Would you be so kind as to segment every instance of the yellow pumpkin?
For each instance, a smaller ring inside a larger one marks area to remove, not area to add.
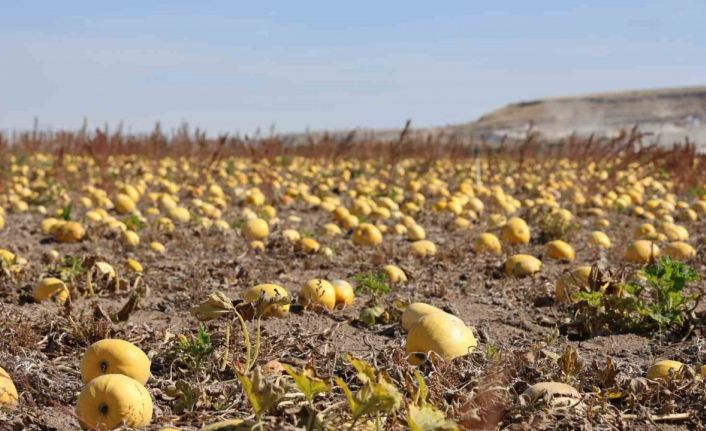
[[[312,279],[307,282],[300,292],[300,298],[303,306],[319,305],[332,310],[336,304],[336,292],[334,286],[326,280],[318,279]]]
[[[352,285],[345,280],[340,279],[336,279],[331,282],[334,288],[335,292],[336,300],[336,304],[342,304],[346,306],[352,305],[355,297],[354,289],[353,289]]]
[[[301,238],[300,234],[297,230],[293,229],[286,229],[282,231],[282,235],[289,243],[294,244],[298,242]]]
[[[61,221],[53,226],[52,232],[53,237],[58,241],[64,243],[74,243],[82,240],[85,234],[85,230],[82,225],[76,222],[65,222]]]
[[[89,347],[82,358],[81,363],[82,382],[87,383],[98,376],[110,374],[121,374],[129,377],[143,385],[146,383],[150,375],[150,361],[146,354],[138,347],[127,341],[119,339],[104,339],[96,342]]]
[[[143,273],[144,269],[141,263],[138,261],[134,259],[128,258],[126,261],[126,267],[130,270],[136,273]]]
[[[269,234],[269,228],[268,223],[264,220],[259,218],[255,218],[246,222],[242,229],[242,233],[245,238],[249,241],[261,241],[267,238]]]
[[[477,346],[477,341],[472,330],[459,319],[450,317],[449,313],[430,313],[417,320],[411,327],[408,334],[406,345],[406,350],[409,355],[410,363],[417,364],[421,361],[416,353],[434,352],[446,360],[450,360],[467,354]]]
[[[653,238],[656,233],[656,229],[652,224],[648,223],[644,223],[635,229],[634,234],[635,238]]]
[[[524,254],[517,254],[508,258],[505,263],[505,271],[507,275],[515,277],[522,277],[534,274],[540,271],[542,267],[542,262],[533,256]]]
[[[669,360],[661,360],[656,362],[648,369],[647,374],[647,378],[652,379],[667,379],[670,377],[670,373],[673,375],[679,373],[685,365],[679,361]]]
[[[502,228],[501,233],[503,241],[512,245],[529,243],[530,237],[530,230],[526,222],[522,219],[518,217],[512,217]]]
[[[51,217],[43,220],[42,219],[41,225],[41,229],[43,234],[47,235],[51,234],[53,230],[57,225],[61,223],[60,219],[55,218]]]
[[[401,317],[401,325],[405,330],[409,331],[414,324],[421,318],[429,314],[436,313],[444,313],[453,319],[457,319],[462,322],[459,318],[446,312],[441,309],[426,303],[421,303],[417,302],[408,305],[404,310]]]
[[[356,245],[367,246],[376,246],[382,243],[383,238],[381,232],[376,226],[369,223],[361,223],[355,227],[352,238],[352,242]]]
[[[33,297],[36,302],[40,302],[49,299],[54,299],[57,303],[62,304],[69,298],[69,290],[63,281],[56,278],[48,277],[41,280],[41,282],[33,289]]]
[[[118,213],[123,214],[130,213],[134,211],[136,207],[135,201],[129,196],[126,194],[120,193],[115,196],[114,203],[115,208]]]
[[[687,241],[689,238],[689,234],[687,230],[684,226],[674,224],[674,223],[667,222],[662,225],[660,229],[661,233],[664,234],[669,241]]]
[[[187,223],[190,221],[191,217],[189,210],[187,208],[178,206],[174,206],[168,210],[171,219],[179,223]]]
[[[250,249],[259,252],[261,252],[265,250],[265,246],[264,242],[257,240],[253,240],[255,241],[250,241],[248,245]]]
[[[571,262],[575,260],[575,251],[571,245],[561,240],[555,240],[547,243],[545,246],[547,257],[552,258],[558,260]]]
[[[593,231],[588,239],[589,244],[593,245],[593,246],[606,249],[611,248],[612,244],[610,239],[604,232],[598,231]]]
[[[306,237],[300,240],[297,244],[297,248],[305,253],[309,254],[313,254],[318,252],[321,247],[319,242],[312,238]]]
[[[17,258],[15,254],[5,249],[0,249],[0,260],[1,260],[7,265],[11,265],[15,263]]]
[[[415,224],[407,228],[407,236],[408,240],[413,241],[418,241],[423,240],[427,237],[425,231],[422,226]]]
[[[660,249],[651,241],[647,240],[638,240],[630,244],[626,250],[624,258],[627,262],[642,264],[648,263],[660,256]]]
[[[487,232],[481,234],[474,240],[473,244],[473,248],[476,253],[480,254],[487,253],[500,254],[502,251],[502,247],[500,242],[496,235]]]
[[[404,283],[408,281],[406,274],[402,269],[395,265],[390,264],[383,267],[383,271],[390,282],[395,283]]]
[[[0,407],[4,407],[13,406],[17,405],[19,400],[17,391],[13,381],[12,380],[10,375],[2,368],[0,368]]]
[[[682,261],[691,259],[696,256],[696,250],[689,244],[685,242],[681,241],[675,241],[667,244],[664,248],[662,254],[675,260],[680,260]]]
[[[329,236],[335,236],[343,234],[339,226],[333,223],[328,223],[323,226],[324,234],[324,235]]]
[[[437,248],[435,244],[428,240],[419,240],[411,243],[409,248],[410,252],[413,256],[420,257],[434,256],[437,252]]]
[[[288,298],[288,292],[281,286],[273,284],[260,284],[249,289],[243,293],[243,299],[249,302],[255,302],[260,301],[259,310],[262,316],[267,317],[272,316],[281,317],[287,314],[291,304],[278,304],[274,303]]]
[[[152,250],[158,253],[162,254],[166,252],[166,249],[164,245],[159,242],[151,242],[150,245],[151,250]]]
[[[127,230],[122,233],[122,241],[125,246],[130,247],[136,247],[140,244],[140,239],[139,235],[135,232],[131,230]]]
[[[143,428],[151,423],[153,411],[153,404],[149,392],[137,381],[127,376],[120,374],[107,374],[95,378],[84,387],[79,396],[77,404],[76,413],[84,429],[106,429],[111,430],[123,425],[133,428]]]

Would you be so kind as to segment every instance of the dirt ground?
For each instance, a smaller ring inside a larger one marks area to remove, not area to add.
[[[0,277],[0,363],[13,377],[22,400],[17,410],[0,412],[0,430],[80,430],[73,409],[82,386],[78,363],[89,344],[105,337],[125,338],[142,348],[152,358],[152,377],[147,385],[156,405],[151,430],[172,425],[188,431],[221,419],[253,417],[234,375],[234,366],[245,359],[242,332],[234,325],[228,346],[224,346],[226,322],[218,320],[205,324],[216,349],[204,371],[195,374],[176,359],[174,352],[178,336],[196,333],[199,323],[188,310],[216,290],[236,300],[247,287],[266,282],[282,285],[294,296],[309,278],[347,279],[394,262],[407,272],[410,282],[393,286],[393,291],[380,300],[391,310],[399,301],[432,303],[458,316],[475,329],[480,342],[476,354],[447,363],[431,364],[424,369],[433,401],[445,406],[449,415],[469,426],[518,429],[703,429],[704,411],[686,420],[655,422],[648,416],[692,411],[706,399],[706,388],[701,380],[686,388],[661,388],[643,396],[653,384],[629,380],[642,377],[651,363],[660,358],[677,359],[694,367],[706,363],[705,343],[698,330],[684,340],[657,334],[612,334],[574,341],[558,330],[572,315],[568,307],[554,302],[554,283],[560,275],[574,265],[599,263],[611,269],[622,265],[622,253],[640,219],[616,214],[609,215],[611,226],[605,230],[616,246],[603,254],[584,245],[595,217],[579,217],[581,226],[571,242],[576,245],[576,264],[565,264],[543,258],[544,246],[536,237],[529,245],[506,249],[502,256],[478,255],[471,248],[472,239],[487,228],[477,224],[466,230],[452,230],[453,216],[425,213],[417,219],[440,249],[437,256],[420,260],[407,255],[407,239],[390,234],[380,248],[353,247],[349,231],[338,237],[315,236],[336,252],[331,257],[303,254],[279,238],[282,229],[290,227],[318,233],[331,216],[299,204],[278,208],[280,224],[272,230],[266,252],[249,251],[247,242],[236,231],[222,232],[193,226],[166,236],[146,228],[140,232],[143,244],[158,238],[169,250],[162,256],[145,247],[129,251],[113,238],[91,234],[79,244],[58,244],[40,233],[40,214],[7,214],[7,227],[0,231],[0,245],[29,260],[23,273]],[[394,318],[369,328],[356,320],[372,296],[360,292],[352,307],[319,313],[295,307],[287,318],[263,320],[259,364],[278,375],[276,361],[301,367],[312,364],[321,378],[352,377],[352,369],[345,359],[349,353],[387,371],[400,388],[409,389],[411,371],[405,360],[404,333]],[[49,266],[43,262],[48,249],[80,258],[93,257],[112,263],[129,282],[135,279],[122,267],[127,256],[139,260],[145,269],[142,281],[150,290],[127,322],[113,323],[95,315],[97,304],[108,313],[118,311],[130,296],[129,290],[104,292],[93,298],[73,298],[69,307],[31,301],[31,290]],[[596,377],[609,359],[613,362],[620,387],[646,385],[595,413],[575,413],[554,417],[518,404],[518,396],[529,386],[539,381],[562,378],[556,359],[569,345],[577,350],[583,367],[573,382],[585,394],[595,392]],[[545,262],[540,275],[518,279],[506,277],[500,268],[507,255],[519,252],[532,254]],[[298,409],[296,400],[278,407],[266,417],[267,429],[295,429]],[[178,412],[178,399],[170,388],[181,379],[202,391],[195,406]],[[316,405],[342,428],[345,405],[339,389]],[[706,221],[684,223],[696,245],[706,233]],[[402,412],[386,421],[388,429],[405,429]],[[692,264],[700,274],[706,273],[701,252]],[[230,356],[224,371],[218,368],[226,349]],[[299,224],[287,220],[292,214],[301,217]],[[702,280],[694,286],[702,293],[706,285]]]

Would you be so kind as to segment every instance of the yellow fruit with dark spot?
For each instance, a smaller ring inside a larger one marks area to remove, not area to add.
[[[677,374],[681,371],[684,366],[684,364],[678,361],[670,360],[661,360],[656,362],[648,369],[647,374],[647,379],[669,379],[671,374],[672,376]]]
[[[306,237],[301,239],[297,244],[298,248],[305,253],[310,254],[317,253],[320,249],[320,243],[314,239]]]
[[[254,240],[249,242],[249,248],[254,251],[261,252],[265,250],[265,246],[264,242],[258,240]]]
[[[92,344],[87,350],[81,360],[81,373],[83,382],[87,383],[98,376],[110,374],[121,374],[129,377],[143,385],[146,383],[150,375],[150,361],[146,354],[138,347],[127,341],[119,339],[103,339]]]
[[[53,237],[58,241],[64,243],[72,243],[80,241],[82,240],[85,234],[85,230],[82,225],[76,222],[69,221],[67,222],[61,221],[53,226],[51,233]]]
[[[516,254],[507,259],[505,263],[505,271],[507,275],[515,277],[522,277],[534,274],[540,271],[542,267],[542,262],[533,256],[524,254]]]
[[[312,279],[307,282],[300,292],[300,298],[303,306],[319,305],[332,310],[336,304],[336,292],[334,286],[326,280],[318,279]]]
[[[83,389],[78,399],[76,413],[84,429],[103,429],[112,430],[123,425],[133,428],[143,428],[151,423],[153,411],[153,403],[150,395],[143,385],[127,376],[119,374],[106,374],[91,380]]]
[[[249,289],[243,293],[243,299],[253,303],[258,302],[258,310],[261,315],[265,317],[272,316],[281,317],[287,314],[290,307],[290,303],[279,303],[284,302],[288,299],[288,292],[281,286],[273,284],[260,284]]]

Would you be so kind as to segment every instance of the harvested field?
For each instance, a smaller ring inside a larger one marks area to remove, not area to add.
[[[151,422],[139,429],[198,430],[217,421],[239,419],[244,422],[224,429],[419,429],[700,429],[706,417],[704,307],[699,301],[704,292],[706,219],[706,178],[703,158],[689,145],[669,150],[642,146],[636,133],[609,140],[573,140],[550,148],[533,139],[500,147],[417,141],[402,134],[396,143],[316,140],[294,147],[275,138],[260,141],[180,135],[168,138],[157,131],[152,136],[31,134],[0,140],[0,312],[0,365],[10,375],[18,394],[15,405],[0,409],[1,430],[80,430],[76,404],[83,388],[81,358],[93,343],[103,339],[126,339],[147,354],[151,362],[146,388],[153,403]],[[458,317],[478,341],[457,355],[440,348],[432,341],[457,333],[452,325],[441,334],[421,331],[423,318],[412,323],[428,350],[407,352],[409,332],[399,322],[410,303],[427,303]],[[355,302],[329,308],[320,289],[307,301],[301,293],[309,280],[347,280],[355,289]],[[533,384],[553,381],[570,385],[578,394],[521,395]],[[513,255],[529,255],[541,260],[541,269],[520,274],[524,269],[505,265]],[[276,284],[288,292],[286,298],[245,294],[263,283]],[[61,280],[64,287],[41,299],[36,286],[49,276]],[[661,358],[684,363],[661,377],[646,373]],[[477,242],[484,232],[497,236],[501,250]],[[318,383],[320,391],[308,401],[301,380]],[[218,291],[226,301],[191,312]],[[648,245],[647,254],[625,255],[636,240]],[[408,280],[395,280],[383,268],[394,264]],[[590,267],[583,278],[566,276],[580,266]],[[518,218],[527,225],[527,238],[513,227]],[[555,240],[564,241],[572,250],[550,248]],[[598,230],[610,240],[609,247],[594,238]],[[420,239],[432,242],[436,252],[424,251]],[[419,397],[419,378],[426,382],[428,394]],[[567,293],[557,298],[557,282],[565,283]],[[285,306],[289,311],[272,317],[272,309]],[[265,234],[251,220],[264,221]],[[356,394],[349,401],[343,386]]]

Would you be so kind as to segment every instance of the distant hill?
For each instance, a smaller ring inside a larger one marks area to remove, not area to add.
[[[694,87],[631,91],[542,99],[511,104],[467,123],[415,130],[414,134],[456,136],[460,138],[485,138],[494,141],[502,137],[523,138],[530,129],[551,140],[567,137],[574,133],[580,136],[594,134],[598,136],[615,136],[623,129],[630,129],[637,124],[640,131],[654,134],[648,139],[666,145],[676,142],[683,142],[686,137],[706,150],[706,86]],[[383,139],[395,139],[399,134],[399,130],[359,130],[358,138],[374,136]]]

